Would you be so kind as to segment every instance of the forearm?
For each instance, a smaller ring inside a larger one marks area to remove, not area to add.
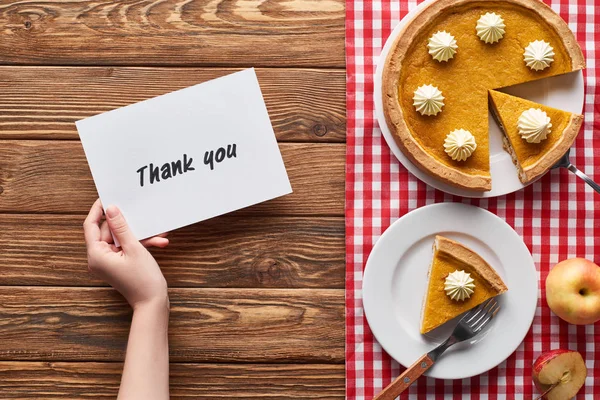
[[[168,343],[168,322],[169,316],[168,301],[165,297],[165,300],[139,307],[134,312],[130,331],[124,368],[118,398],[120,400],[165,400],[169,398],[169,366]]]

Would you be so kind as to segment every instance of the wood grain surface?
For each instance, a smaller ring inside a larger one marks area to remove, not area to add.
[[[337,399],[344,397],[344,366],[326,364],[207,364],[172,363],[170,367],[171,399],[215,399],[222,398],[251,399]],[[75,362],[0,362],[0,391],[3,399],[38,399],[43,395],[43,399],[116,399],[122,367],[121,363]]]
[[[321,217],[262,217],[259,219],[234,214],[215,218],[170,233],[170,245],[164,249],[151,249],[171,287],[220,287],[243,288],[261,287],[288,288],[344,288],[344,222],[342,217],[325,218]],[[86,253],[82,227],[83,215],[48,215],[0,214],[0,285],[32,285],[87,286],[104,285],[102,281],[96,280],[88,273]]]
[[[222,289],[170,289],[171,311],[169,329],[170,361],[175,362],[231,362],[342,363],[344,359],[344,289]],[[0,291],[0,360],[73,361],[123,361],[132,311],[119,294],[111,288],[33,287],[4,287]]]
[[[112,67],[6,67],[0,67],[0,139],[78,139],[74,121],[190,86],[237,71],[229,68],[134,68]],[[330,69],[261,69],[256,71],[275,132],[279,141],[343,142],[345,138],[345,71]]]
[[[69,65],[139,65],[238,66],[243,65],[266,66],[327,66],[344,67],[344,0],[153,0],[98,1],[94,0],[52,1],[32,0],[28,1],[6,0],[0,3],[0,22],[2,37],[0,41],[0,64]]]
[[[97,193],[87,164],[81,143],[77,141],[19,141],[0,141],[0,212],[10,212],[27,213],[36,212],[59,213],[79,213],[86,214],[97,197]],[[281,143],[280,148],[293,190],[292,194],[244,209],[241,213],[256,215],[343,215],[344,211],[345,148],[344,144],[309,144]]]
[[[0,0],[0,399],[65,399],[116,398],[132,312],[121,296],[88,273],[81,224],[97,194],[75,128],[74,121],[222,76],[246,67],[255,67],[294,193],[290,195],[171,232],[169,248],[152,250],[163,270],[170,287],[171,398],[178,399],[344,399],[344,227],[345,125],[344,0]]]

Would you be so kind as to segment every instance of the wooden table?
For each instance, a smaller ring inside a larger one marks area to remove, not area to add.
[[[242,67],[255,66],[293,188],[294,194],[173,232],[169,249],[153,251],[169,283],[171,303],[170,345],[171,355],[171,391],[173,398],[344,398],[344,189],[345,123],[344,0],[206,0],[32,1],[0,0],[0,398],[113,398],[117,394],[131,312],[120,295],[88,274],[82,227],[83,218],[97,196],[73,121],[230,73]]]

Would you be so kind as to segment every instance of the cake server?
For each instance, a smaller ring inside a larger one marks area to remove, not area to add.
[[[561,158],[551,169],[560,168],[565,168],[572,172],[577,176],[585,181],[589,185],[597,192],[600,193],[600,186],[585,174],[574,166],[570,161],[569,157],[570,149]]]

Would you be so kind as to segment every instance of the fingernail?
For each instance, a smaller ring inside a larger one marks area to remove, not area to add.
[[[106,215],[110,218],[112,219],[118,216],[119,215],[119,211],[117,207],[112,205],[106,208]]]

